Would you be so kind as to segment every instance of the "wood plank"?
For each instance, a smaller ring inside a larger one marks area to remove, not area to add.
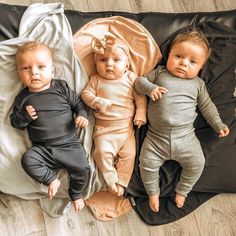
[[[216,10],[219,11],[225,10],[236,9],[236,1],[234,0],[223,0],[225,1],[219,0],[215,0]]]
[[[175,222],[159,226],[149,226],[148,229],[149,227],[150,236],[160,235],[161,236],[166,236],[164,235],[173,236],[179,235],[183,236],[187,235],[196,236],[200,236],[200,233],[193,213],[192,213],[188,215]],[[158,231],[158,235],[157,233]]]
[[[133,12],[171,12],[169,13],[174,12],[174,10],[173,5],[171,0],[164,0],[166,1],[158,0],[154,1],[138,0],[130,0],[132,6]]]
[[[71,1],[67,0],[63,1],[51,0],[36,1],[24,0],[3,0],[2,3],[17,5],[23,5],[27,6],[33,3],[45,3],[62,2],[64,5],[65,9],[76,10],[82,11],[84,12],[105,11],[127,11],[132,12],[132,9],[129,1],[125,0],[118,0],[120,1],[112,0],[100,0],[92,1],[94,0],[88,1],[84,0],[76,1],[78,0]]]
[[[44,213],[44,216],[47,234],[50,235],[58,235],[62,236],[75,235],[86,235],[90,236],[91,235],[95,236],[98,235],[109,236],[116,235],[129,236],[131,232],[126,232],[129,227],[126,214],[115,220],[107,222],[102,222],[95,219],[88,208],[85,207],[80,213],[76,213],[72,207],[67,214],[59,218],[51,218]]]
[[[4,194],[0,194],[0,236],[22,235],[20,236],[29,235],[35,235],[42,236],[46,235],[44,220],[41,208],[36,200],[29,201],[18,198],[14,196]]]
[[[118,0],[120,1],[114,0],[98,0],[94,1],[86,1],[88,8],[86,11],[92,12],[97,11],[123,11],[132,12],[132,9],[129,1],[125,0]],[[79,9],[80,11],[84,11],[86,10],[81,7],[85,4],[81,5],[80,1],[74,1],[74,9]]]
[[[220,235],[228,236],[236,234],[236,194],[221,194],[214,197],[195,210],[194,213],[201,235],[209,235],[209,231],[214,236],[222,236]]]
[[[216,6],[214,2],[214,1],[197,0],[193,0],[191,1],[187,0],[183,1],[173,0],[173,7],[175,12],[193,12],[200,11],[204,12],[209,11],[214,11],[216,10]]]
[[[197,12],[201,11],[206,12],[228,10],[236,8],[236,1],[232,0],[217,0],[213,1],[199,0],[186,0],[182,1],[176,0],[164,0],[166,1],[158,0],[153,0],[149,1],[145,0],[122,0],[118,1],[114,0],[95,0],[97,1],[89,0],[79,0],[81,1],[73,0],[65,0],[61,1],[64,5],[65,9],[77,10],[85,12],[104,11],[115,11],[140,12],[151,12],[149,11],[158,12],[167,12],[171,13],[186,12]],[[18,5],[23,5],[27,6],[33,3],[41,2],[42,3],[59,2],[56,0],[42,0],[44,1],[36,0],[2,0],[1,3],[11,4]]]
[[[47,215],[44,212],[44,217],[47,234],[48,235],[56,235],[65,236],[82,235],[86,236],[93,235],[98,235],[98,233],[95,220],[87,208],[84,208],[80,213],[76,213],[73,208],[72,206],[71,208],[67,214],[59,218],[52,218]]]

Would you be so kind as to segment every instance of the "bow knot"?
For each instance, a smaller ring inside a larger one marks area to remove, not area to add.
[[[100,39],[96,37],[93,37],[91,45],[93,51],[98,54],[103,54],[105,53],[105,49],[111,50],[114,45],[115,45],[116,38],[117,37],[109,33],[108,33],[103,37],[105,38]]]

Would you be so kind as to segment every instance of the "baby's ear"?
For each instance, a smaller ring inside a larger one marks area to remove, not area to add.
[[[128,61],[126,65],[126,68],[129,69],[130,65],[130,61]]]

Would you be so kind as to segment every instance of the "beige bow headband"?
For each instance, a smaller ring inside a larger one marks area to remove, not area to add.
[[[108,33],[104,36],[105,37],[100,39],[96,37],[93,37],[91,44],[92,51],[98,54],[104,54],[106,49],[110,51],[116,46],[120,48],[125,52],[129,59],[130,59],[129,47],[128,46],[124,41],[118,38],[114,35],[110,33]]]

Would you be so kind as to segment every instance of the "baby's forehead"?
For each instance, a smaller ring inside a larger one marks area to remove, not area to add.
[[[129,58],[128,57],[128,56],[122,47],[117,44],[118,45],[114,45],[111,49],[105,49],[105,53],[103,54],[97,54],[100,55],[102,57],[106,57],[111,56],[109,57],[116,56],[120,56]]]
[[[190,53],[193,51],[197,53],[200,52],[205,51],[205,48],[200,45],[197,43],[187,40],[185,41],[176,42],[172,47],[171,50],[181,51],[187,53],[189,52]]]
[[[16,54],[17,55],[21,55],[26,53],[27,54],[35,54],[39,52],[47,53],[52,56],[52,54],[51,49],[47,46],[43,44],[29,43],[28,44],[26,43],[27,44],[23,45],[20,47],[19,48]]]

